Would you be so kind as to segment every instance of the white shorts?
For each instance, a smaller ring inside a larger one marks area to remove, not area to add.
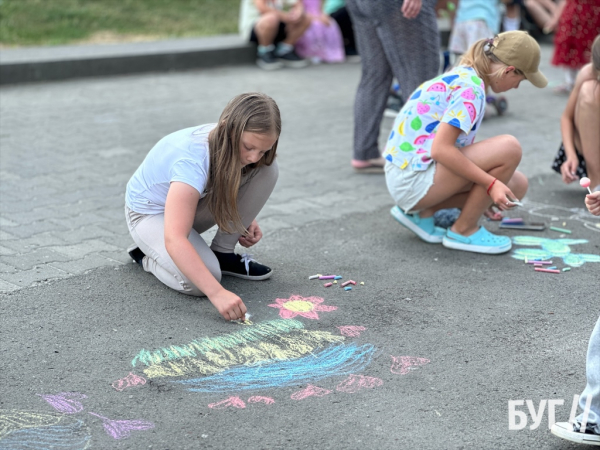
[[[401,169],[397,166],[387,161],[385,167],[386,183],[389,191],[396,204],[406,213],[410,213],[413,207],[426,195],[433,183],[435,171],[436,163],[432,162],[425,171],[413,171],[409,164],[405,169]]]
[[[469,20],[454,24],[450,38],[449,47],[450,51],[456,54],[465,54],[472,44],[481,39],[494,37],[494,33],[488,26],[484,20]]]

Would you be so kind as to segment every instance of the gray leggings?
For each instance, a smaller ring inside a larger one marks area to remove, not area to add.
[[[145,255],[142,262],[144,270],[152,273],[165,285],[181,293],[196,296],[204,295],[177,267],[166,250],[164,234],[164,213],[151,215],[138,213],[125,206],[125,214],[128,227],[133,240]],[[217,280],[221,281],[221,272],[219,264],[213,251],[228,253],[233,252],[240,235],[236,233],[230,234],[218,231],[209,248],[200,234],[213,227],[216,223],[209,210],[206,202],[202,198],[198,204],[192,230],[188,238],[206,266]],[[243,225],[247,228],[259,213],[272,193],[278,177],[278,167],[276,161],[270,166],[264,166],[251,172],[242,178],[237,200],[238,204],[238,211],[241,217]]]

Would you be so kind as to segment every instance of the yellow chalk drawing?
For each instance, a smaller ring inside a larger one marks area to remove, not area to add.
[[[312,353],[316,349],[321,348],[329,344],[343,342],[346,338],[328,332],[320,331],[299,330],[287,335],[272,336],[269,341],[249,342],[232,349],[226,349],[204,353],[201,357],[185,357],[178,360],[165,361],[158,364],[153,364],[143,370],[144,374],[150,378],[156,378],[186,376],[194,374],[209,375],[224,371],[232,366],[241,365],[251,366],[270,361],[281,361],[293,359]]]
[[[236,365],[255,365],[270,361],[282,361],[301,357],[327,345],[344,342],[345,337],[322,331],[305,330],[303,323],[292,319],[270,321],[246,328],[224,336],[195,340],[185,345],[175,345],[151,351],[143,350],[133,359],[132,364],[142,363],[146,365],[143,371],[148,378],[178,377],[194,374],[211,375],[225,370]],[[296,301],[287,303],[293,311],[302,311],[314,306],[311,302]]]
[[[306,301],[297,300],[293,301],[289,301],[283,304],[283,308],[296,312],[305,312],[312,311],[315,305],[313,303]]]
[[[0,410],[0,440],[9,433],[13,431],[26,428],[43,427],[55,425],[60,421],[61,416],[55,415],[22,411],[10,410]]]

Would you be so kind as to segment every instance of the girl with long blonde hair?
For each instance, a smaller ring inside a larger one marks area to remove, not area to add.
[[[128,250],[130,256],[148,272],[152,273],[164,284],[184,294],[207,297],[226,320],[245,319],[246,308],[239,296],[225,289],[220,283],[222,274],[253,280],[263,280],[272,276],[272,269],[253,260],[249,255],[239,255],[233,252],[237,243],[249,248],[262,238],[262,231],[255,219],[273,191],[278,175],[278,169],[275,159],[281,128],[280,112],[274,100],[262,93],[247,93],[236,96],[228,103],[217,124],[209,124],[180,130],[161,139],[151,150],[127,184],[125,214],[130,233],[135,243]],[[209,248],[200,235],[216,224],[219,228]]]

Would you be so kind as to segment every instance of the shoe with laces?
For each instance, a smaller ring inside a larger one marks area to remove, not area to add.
[[[266,52],[257,54],[256,64],[263,70],[275,70],[279,69],[283,67],[283,63],[278,60],[275,56],[273,51],[268,51]]]
[[[218,260],[220,265],[222,275],[232,276],[249,280],[256,280],[256,281],[268,279],[272,274],[272,269],[259,263],[251,257],[253,256],[249,254],[224,253],[213,251]]]
[[[135,263],[140,264],[138,265],[142,266],[142,262],[145,255],[139,248],[136,244],[132,244],[127,250],[128,253]]]
[[[300,57],[294,50],[292,50],[282,53],[275,53],[275,56],[279,62],[283,64],[285,67],[296,68],[300,68],[305,67],[309,65],[309,61]]]
[[[575,428],[579,428],[568,422],[555,422],[551,428],[551,433],[563,439],[581,444],[585,444],[595,446],[600,446],[600,435],[593,432],[587,429],[583,433]]]
[[[489,254],[499,254],[507,252],[512,248],[512,243],[510,237],[496,235],[491,233],[482,226],[471,236],[464,236],[447,229],[446,234],[443,238],[443,246],[447,248],[478,253]]]
[[[433,217],[425,218],[420,218],[419,213],[409,214],[405,214],[398,206],[394,206],[389,213],[402,225],[415,233],[422,240],[429,243],[441,243],[447,230],[442,228],[435,226]]]

